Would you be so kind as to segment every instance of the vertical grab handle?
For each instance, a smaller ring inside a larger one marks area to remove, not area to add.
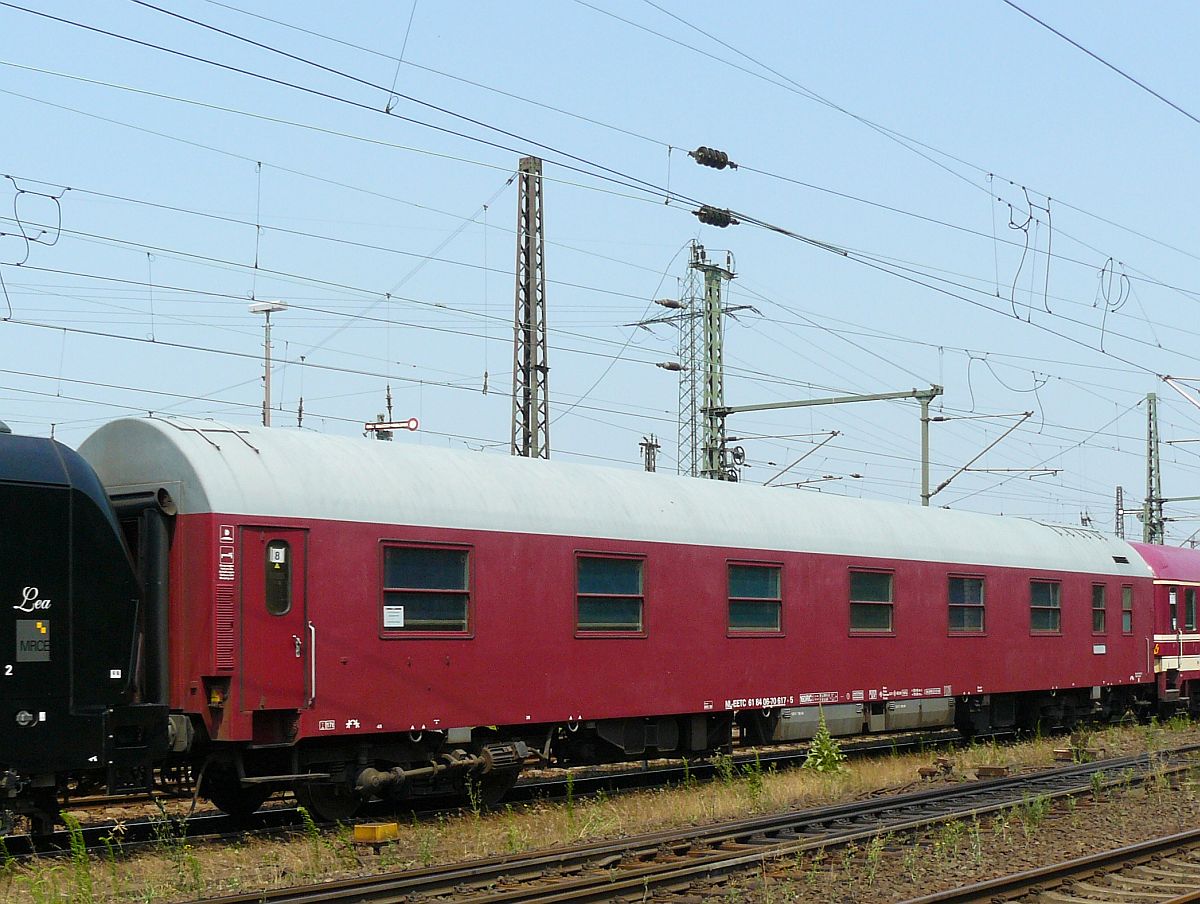
[[[311,621],[307,621],[307,627],[309,638],[310,678],[308,705],[312,705],[315,701],[316,695],[316,630],[314,625]]]

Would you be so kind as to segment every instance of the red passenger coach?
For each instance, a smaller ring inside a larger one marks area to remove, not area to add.
[[[1147,662],[1152,662],[1157,684],[1158,698],[1165,703],[1187,708],[1194,713],[1200,709],[1200,616],[1198,602],[1200,591],[1200,550],[1136,543],[1131,544],[1150,566],[1154,574],[1154,621],[1145,639]]]
[[[489,798],[504,793],[529,754],[564,763],[713,752],[739,738],[762,740],[811,737],[820,711],[837,734],[948,724],[969,732],[1120,714],[1154,699],[1154,675],[1147,659],[1155,576],[1128,544],[1091,531],[1025,521],[728,483],[297,432],[151,419],[117,421],[102,428],[80,447],[113,497],[165,490],[175,504],[169,558],[169,703],[194,723],[193,752],[206,760],[202,791],[227,810],[253,809],[271,790],[288,787],[325,815],[342,815],[370,796],[397,796],[478,781]]]

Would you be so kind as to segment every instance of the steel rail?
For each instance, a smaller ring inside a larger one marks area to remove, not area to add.
[[[570,782],[572,795],[581,796],[600,790],[604,791],[657,786],[692,779],[700,780],[715,777],[719,769],[711,759],[699,761],[685,761],[646,768],[631,768],[575,774]],[[941,730],[917,735],[844,741],[841,749],[850,757],[868,756],[874,753],[888,753],[963,743],[962,735],[954,730]],[[731,763],[735,769],[752,766],[763,770],[791,768],[807,759],[808,745],[783,749],[781,744],[732,754]],[[510,802],[565,796],[568,782],[564,777],[535,780],[520,781],[503,800]]]
[[[966,904],[970,902],[1011,900],[1018,901],[1025,895],[1038,895],[1068,883],[1078,883],[1082,878],[1130,866],[1134,866],[1191,850],[1200,848],[1200,829],[1158,838],[1020,873],[906,900],[901,904]],[[1192,860],[1193,869],[1186,893],[1177,896],[1169,889],[1155,890],[1151,876],[1144,880],[1147,884],[1137,895],[1139,900],[1155,900],[1162,904],[1179,904],[1200,901],[1200,861]],[[1104,889],[1088,887],[1089,901],[1102,902]],[[1176,884],[1170,876],[1158,876],[1163,885]],[[1159,862],[1160,872],[1167,869]],[[1126,899],[1111,898],[1115,903]]]
[[[1173,763],[1199,749],[1198,744],[1171,751],[1068,766],[1032,774],[981,781],[896,796],[738,820],[697,828],[659,832],[630,838],[541,851],[526,856],[489,858],[472,862],[287,889],[261,891],[210,899],[205,904],[312,904],[331,900],[398,901],[413,896],[453,895],[456,901],[598,901],[676,889],[772,859],[834,844],[844,844],[887,832],[906,831],[953,819],[1005,809],[1034,794],[1056,797],[1092,790],[1094,773],[1101,772],[1112,786],[1126,781],[1121,770],[1186,769],[1187,765]],[[540,879],[551,882],[521,887],[512,884]],[[674,859],[666,863],[653,861],[664,856]]]
[[[687,863],[678,865],[655,863],[629,869],[622,869],[618,878],[586,877],[554,883],[549,887],[511,890],[491,889],[477,895],[455,894],[455,904],[501,904],[546,904],[550,902],[571,902],[575,904],[623,899],[644,900],[648,895],[681,891],[767,862],[814,850],[868,840],[884,833],[904,833],[963,818],[996,812],[1013,805],[1018,801],[1012,799],[987,805],[886,823],[857,831],[838,832],[814,839],[758,846],[734,840],[721,843],[713,853],[683,853]],[[1060,790],[1046,796],[1053,798],[1069,796],[1091,788],[1084,785]],[[390,901],[394,898],[384,897],[369,900]],[[1112,904],[1126,904],[1123,898]],[[1179,770],[1191,768],[1182,765]],[[1119,780],[1107,784],[1120,784]]]

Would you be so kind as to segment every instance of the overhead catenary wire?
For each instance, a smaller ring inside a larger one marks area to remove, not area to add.
[[[146,412],[151,415],[157,415],[160,410],[103,400],[64,395],[59,392],[44,392],[10,387],[10,391],[48,398],[60,398],[137,413]],[[489,445],[502,444],[493,438],[446,432],[422,426],[422,432],[428,435],[470,442],[477,442]],[[630,463],[626,460],[567,448],[560,448],[555,451],[561,455],[615,463]],[[364,424],[361,420],[325,412],[305,412],[314,419],[357,425]],[[217,403],[228,408],[253,410],[261,407],[261,403],[254,403],[225,400]],[[103,420],[90,418],[57,423],[58,428],[104,422]],[[65,380],[67,382],[105,387],[109,384],[89,384],[85,381]],[[155,394],[154,390],[129,387],[131,391],[145,392]],[[126,387],[112,386],[111,388],[121,389]],[[170,392],[157,394],[171,396]]]
[[[1113,418],[1098,427],[1084,439],[1073,445],[1061,451],[1047,457],[1038,462],[1034,467],[1041,467],[1069,452],[1083,444],[1085,440],[1097,435],[1119,420],[1122,416],[1136,409],[1143,402],[1138,402],[1121,411]],[[956,504],[1003,485],[1016,478],[1016,474],[1001,480],[990,486],[963,494],[954,500]]]
[[[658,4],[645,0],[649,5],[776,76],[782,81],[767,79],[770,84],[790,89],[840,112],[896,140],[907,149],[912,150],[905,142],[911,142],[944,158],[952,160],[991,178],[992,172],[986,167],[870,120],[826,98],[741,50],[722,38],[698,27]],[[661,138],[656,138],[606,122],[534,100],[530,98],[409,61],[403,61],[407,65],[545,109],[667,148],[672,147],[674,143]],[[268,17],[215,0],[205,0],[210,4],[360,51],[395,60],[392,55],[357,44],[297,26],[279,19]],[[1200,260],[1200,254],[1151,236],[1133,227],[1120,223],[1056,196],[1054,201],[1058,204],[1191,258]],[[737,69],[750,76],[762,79],[762,74],[713,55],[703,50],[588,3],[580,3],[588,8]],[[742,168],[823,191],[836,192],[784,176],[750,168],[742,164]],[[874,203],[851,195],[845,195],[848,199]],[[921,216],[893,208],[898,213]],[[1018,184],[1017,180],[1009,179],[1010,184]],[[1124,72],[1117,70],[1123,76],[1129,78]]]
[[[982,187],[921,152],[918,148],[959,164],[990,180],[994,172],[992,168],[968,160],[951,152],[879,123],[819,94],[777,69],[752,56],[723,38],[702,28],[651,0],[643,0],[646,4],[757,66],[771,77],[751,69],[583,0],[574,0],[580,5],[712,60],[839,112],[877,132],[909,151],[917,154],[973,188]],[[1182,248],[1110,219],[1055,196],[1056,203],[1194,259],[1200,259],[1200,254]],[[1141,87],[1145,87],[1121,70],[1115,70]],[[1029,16],[1014,3],[1004,0],[1011,6]],[[1020,185],[1019,180],[1007,179],[1012,185]],[[1045,196],[1050,194],[1039,190],[1038,194]],[[1110,65],[1106,60],[1099,60],[1106,65]],[[1158,98],[1171,105],[1169,100]]]
[[[664,140],[553,105],[535,100],[524,95],[514,93],[404,58],[357,43],[337,38],[331,35],[304,28],[295,24],[215,0],[204,0],[210,4],[249,17],[263,21],[325,41],[392,61],[398,64],[442,77],[567,117],[666,148],[670,144]]]
[[[318,311],[322,311],[325,309],[313,309]]]
[[[112,83],[100,81],[35,67],[24,66],[0,60],[0,65],[7,65],[76,80],[98,84],[117,89],[130,91],[179,102],[187,103],[231,113],[259,118],[268,121],[300,128],[310,129],[332,135],[358,141],[364,141],[370,143],[433,156],[496,169],[508,169],[504,167],[472,160],[458,156],[444,154],[410,146],[399,145],[381,140],[297,122],[231,108],[183,98]],[[836,196],[909,217],[985,239],[990,237],[983,232],[913,211],[909,211],[890,205],[874,201],[792,178],[747,166],[742,167],[747,170]],[[1193,290],[1167,283],[1141,273],[1134,268],[1130,268],[1140,276],[1131,274],[1128,278],[1141,280],[1151,284],[1161,286],[1181,293],[1193,300],[1200,300],[1200,290]],[[556,181],[579,188],[611,194],[637,201],[649,201],[657,203],[644,195],[630,195],[567,180],[555,179],[551,176],[544,176],[545,181]],[[1094,263],[1056,253],[1052,254],[1049,249],[1028,249],[1026,245],[1027,250],[1032,250],[1037,254],[1045,255],[1048,259],[1052,257],[1090,269],[1094,269]],[[1060,234],[1073,240],[1097,254],[1104,254],[1101,250],[1059,229]],[[753,224],[772,229],[795,238],[805,238],[778,227],[773,227],[758,220],[752,220]],[[998,239],[992,234],[991,241],[1016,247],[1023,247],[1023,243],[1019,243],[1013,240]],[[696,204],[700,202],[681,195],[674,195],[668,187],[659,189],[660,193],[670,196],[678,197],[683,200],[689,200]],[[1069,206],[1086,214],[1089,213],[1080,208],[1060,202],[1064,206]],[[45,102],[35,98],[30,98],[26,95],[15,95],[39,102]],[[1128,230],[1135,234],[1144,235],[1134,230]],[[1175,248],[1165,243],[1159,242],[1167,247]],[[61,105],[50,104],[68,110]],[[308,174],[302,174],[312,178],[318,178]],[[83,111],[77,111],[82,114],[91,115]],[[278,167],[286,171],[292,171],[282,167]],[[162,134],[147,130],[153,134]],[[1104,222],[1114,223],[1110,219]],[[16,92],[3,92],[13,94]],[[185,142],[191,144],[196,142]],[[418,207],[423,205],[412,205]]]
[[[502,172],[510,172],[511,166],[389,141],[364,135],[180,96],[92,78],[0,59],[0,66],[22,70],[116,90],[303,130],[372,146],[396,150]],[[253,163],[256,159],[207,144],[147,128],[2,88],[1,93],[130,128],[195,147],[208,149]],[[569,186],[587,191],[658,204],[657,198],[647,199],[645,191],[632,185],[640,194],[631,194],[551,175],[543,175],[544,181]],[[431,207],[289,168],[273,163],[274,168],[316,180],[386,198],[418,208],[446,213]],[[574,170],[584,175],[594,175],[582,170]]]
[[[397,324],[430,331],[476,338],[481,337],[480,333],[427,324],[419,324],[408,321],[400,321],[332,310],[327,308],[291,303],[291,309],[332,316],[342,316],[382,324]],[[144,286],[144,281],[73,271],[25,265],[22,269],[76,276],[131,285]],[[236,293],[227,293],[204,290],[186,290],[181,287],[164,285],[160,282],[158,288],[176,291],[188,291],[194,294],[201,294],[216,298],[242,300],[242,296]],[[563,346],[552,346],[558,351],[605,358],[613,357],[604,353]],[[622,345],[615,340],[600,339],[580,334],[569,334],[604,344]],[[647,360],[630,362],[652,366],[655,361]],[[488,337],[493,341],[506,342],[503,336]],[[17,318],[8,318],[13,323],[25,322]],[[346,286],[351,291],[365,291]]]
[[[294,24],[214,0],[204,0],[209,4],[342,46],[380,57],[562,115],[669,149],[674,143],[552,105],[431,67],[422,65],[366,46],[301,27]],[[991,179],[992,174],[987,168],[937,147],[874,122],[816,93],[715,35],[701,29],[655,3],[646,0],[651,6],[777,76],[784,81],[766,80],[771,84],[792,90],[834,109],[899,141],[905,148],[911,150],[905,142],[911,142],[936,154],[964,165]],[[1055,203],[1197,260],[1200,255],[1167,242],[1056,197]],[[656,36],[738,69],[747,74],[761,79],[762,74],[711,55],[703,50],[589,4],[583,3],[590,9],[646,31]],[[777,174],[748,168],[752,171],[834,194],[838,192]],[[884,209],[892,209],[897,213],[922,216],[883,204],[875,204]],[[874,202],[846,194],[846,198],[870,204]],[[1015,180],[1009,179],[1010,184],[1018,184]]]
[[[261,362],[261,355],[256,352],[246,352],[163,339],[152,340],[148,337],[132,336],[104,331],[15,319],[8,322],[13,325],[74,335],[117,340],[131,343],[152,345],[164,348],[209,354],[247,360],[257,363]],[[377,378],[388,378],[411,385],[425,385],[473,393],[478,393],[473,380],[456,382],[439,381],[388,374],[384,372],[329,364],[322,364],[296,358],[287,361],[291,366],[339,374]],[[668,423],[674,423],[673,419],[665,415],[646,412],[635,415]],[[610,414],[624,414],[618,410],[596,406],[580,405],[586,410],[593,410]]]
[[[142,204],[154,208],[203,217],[227,223],[254,227],[256,232],[264,227],[260,223],[234,217],[219,215],[180,206],[163,204],[142,199],[76,187],[73,191],[93,195],[97,197],[137,204]],[[272,226],[271,228],[283,234],[313,238],[381,251],[388,253],[416,257],[420,263],[430,260],[438,260],[459,266],[478,267],[475,263],[436,258],[435,254],[420,254],[368,243],[356,242],[335,236],[331,236],[305,231]],[[562,282],[562,285],[596,291],[612,292],[612,290],[585,286],[575,283]],[[468,218],[461,221],[463,225],[469,224],[472,220]],[[637,298],[638,296],[626,294],[624,297]],[[961,288],[970,289],[960,284],[956,284]],[[413,299],[407,299],[416,303],[422,303]],[[153,250],[164,250],[158,247]],[[223,262],[230,265],[234,262]]]
[[[383,109],[337,94],[211,59],[176,48],[122,34],[74,20],[21,6],[8,0],[0,0],[0,6],[46,19],[156,51],[168,54],[369,112],[396,118],[405,122],[512,154],[525,155],[528,151],[459,130],[394,112],[385,113]],[[405,94],[399,94],[402,98],[420,106],[513,139],[564,158],[550,161],[562,168],[661,198],[663,191],[652,183],[474,118]],[[199,26],[226,34],[230,37],[373,88],[386,94],[388,89],[377,84],[235,34],[167,10],[160,10],[164,14],[191,21]],[[683,197],[689,203],[699,203],[696,199]]]
[[[1166,97],[1143,82],[1073,39],[1054,27],[1026,10],[1011,0],[1003,0],[1007,5],[1086,54],[1090,57],[1183,115],[1200,126],[1200,118]]]
[[[672,193],[650,182],[481,121],[474,118],[407,95],[400,96],[426,107],[564,156],[576,163],[553,162],[568,169],[607,181],[611,181],[658,196],[673,196],[704,208],[703,202],[689,196]],[[210,59],[155,43],[141,40],[75,21],[29,9],[5,0],[0,0],[0,5],[159,51],[171,54],[373,112],[381,112],[370,106],[341,96]],[[338,69],[323,65],[195,19],[157,7],[142,0],[130,1],[308,65],[382,91],[388,90],[381,86]],[[837,250],[834,246],[733,210],[734,218],[828,250]],[[520,151],[483,138],[401,115],[402,120],[515,153]],[[578,167],[580,163],[593,168],[589,170]]]
[[[256,162],[254,158],[222,148],[91,112],[0,88],[0,93],[128,129],[247,162]],[[461,220],[461,215],[359,185],[274,163],[263,164],[284,173],[425,211]],[[547,238],[547,245],[644,272],[657,274],[657,270],[628,260],[583,249],[570,243]],[[311,129],[354,140],[375,141],[367,137],[323,129],[309,124],[297,123],[215,105],[207,105],[220,110],[302,128]],[[499,171],[507,171],[512,168],[387,142],[376,142],[382,145],[476,165]],[[124,90],[137,91],[141,90],[39,68],[23,66],[0,59],[0,66],[10,66]],[[544,181],[640,200],[636,198],[585,184],[544,175]],[[154,92],[145,92],[149,95],[187,103],[201,103]],[[490,224],[487,228],[512,234],[512,229],[496,224]]]
[[[427,381],[419,381],[417,382],[429,383],[431,384],[435,381],[431,381],[425,380]]]
[[[856,252],[850,249],[833,246],[828,243],[810,240],[803,237],[795,236],[822,250],[832,251],[840,256],[845,257],[890,274],[907,280],[961,299],[993,313],[1004,313],[991,306],[981,303],[954,292],[949,291],[918,279],[912,279],[905,275],[904,270],[908,273],[919,273],[927,279],[932,279],[960,289],[986,295],[978,289],[918,271],[913,269],[892,264],[883,258],[862,252]],[[1050,329],[1041,324],[1029,324],[1037,328],[1104,354],[1148,372],[1155,372],[1150,368],[1135,364],[1128,359],[1115,354],[1103,348],[1103,344],[1090,345],[1059,331]],[[425,257],[414,252],[408,252],[335,237],[319,236],[327,240],[398,254],[416,257]],[[256,225],[244,220],[192,211],[187,211],[181,208],[171,208],[181,212],[186,212],[245,225]],[[1075,325],[1096,329],[1092,326],[1050,311],[1049,316],[1068,321]],[[308,233],[298,230],[289,230],[283,227],[273,227],[286,234],[305,235],[316,237],[314,233]],[[572,283],[562,283],[573,288],[582,288],[597,291],[611,292],[611,290],[604,290]],[[479,267],[477,263],[454,261],[456,265],[471,268]],[[140,247],[156,251],[170,250],[151,245],[140,245]],[[1122,334],[1115,334],[1134,343],[1144,341]],[[1160,343],[1143,343],[1161,349]],[[222,261],[225,265],[236,266],[236,262]],[[131,200],[126,197],[120,200]],[[153,202],[145,202],[155,206]],[[108,197],[118,197],[109,194]]]
[[[328,134],[342,138],[386,146],[390,148],[415,152],[454,161],[471,164],[477,166],[510,172],[511,168],[474,160],[456,155],[440,154],[440,152],[417,148],[411,145],[402,145],[347,132],[343,132],[292,120],[281,119],[275,116],[246,112],[247,111],[209,103],[189,100],[173,95],[167,95],[160,92],[134,88],[132,86],[116,84],[54,71],[39,67],[25,66],[1,60],[0,65],[17,67],[26,70],[45,73],[53,76],[77,80],[81,82],[106,86],[113,89],[124,90],[172,101],[195,104],[200,107],[220,110],[227,113],[249,116],[278,124],[307,129]],[[982,239],[990,239],[992,243],[1017,247],[1025,246],[1017,241],[1005,239],[996,239],[995,235],[990,235],[971,228],[909,210],[863,198],[847,193],[784,176],[753,168],[744,164],[743,168],[756,173],[760,173],[798,185],[864,204],[869,205],[873,208],[890,211],[896,214],[915,218],[920,221],[928,222],[945,228],[949,228]],[[80,115],[84,115],[121,125],[159,136],[195,146],[200,146],[254,163],[261,163],[253,158],[216,148],[211,145],[194,142],[164,133],[133,125],[96,115],[79,109],[67,107],[15,92],[0,89],[1,93],[20,97],[39,103],[44,103],[56,108],[69,110]],[[438,210],[429,206],[416,203],[409,199],[396,197],[359,186],[350,185],[344,182],[327,178],[274,164],[267,164],[273,168],[279,169],[284,172],[346,188],[353,191],[363,192],[372,196],[392,199],[417,209],[426,210],[431,210],[440,214],[457,218],[462,218],[448,211]],[[651,199],[641,194],[627,194],[616,192],[570,180],[556,179],[549,175],[545,175],[544,180],[587,190],[615,194],[619,197],[657,204],[656,199]],[[1194,300],[1200,300],[1200,289],[1190,289],[1159,280],[1144,274],[1134,273],[1128,275],[1128,279],[1143,281],[1150,285],[1166,288],[1183,293],[1188,298]],[[1094,263],[1056,253],[1052,255],[1047,251],[1033,249],[1034,253],[1089,269],[1094,269]],[[551,240],[546,243],[562,247],[567,247],[572,251],[586,255],[595,256],[593,252],[587,252],[565,243],[555,243]],[[1064,232],[1067,238],[1071,238],[1088,249],[1102,254],[1096,247],[1084,243]],[[609,261],[626,265],[633,265],[620,259],[606,256],[598,256]],[[668,187],[663,190],[669,193]]]
[[[96,381],[8,370],[3,368],[0,373],[37,377],[41,379],[102,388],[141,392],[151,395],[168,398],[178,398],[180,394],[138,387],[133,387]],[[13,388],[16,392],[59,398],[70,398],[78,401],[130,411],[146,411],[146,406],[131,405],[105,400],[66,396],[60,390],[54,393],[17,388]],[[257,408],[257,403],[230,400],[208,399],[218,405],[249,410]],[[311,416],[329,420],[355,424],[362,423],[358,419],[318,412],[310,412]],[[845,451],[878,453],[880,450],[862,450],[847,446]],[[587,457],[610,461],[624,461],[606,456],[591,455]],[[914,462],[899,455],[884,456],[910,463]],[[1079,490],[1100,498],[1108,498],[1105,494]],[[58,426],[65,426],[74,422],[66,421]],[[79,423],[89,422],[93,419],[82,419]],[[892,481],[898,485],[904,485],[903,482]]]

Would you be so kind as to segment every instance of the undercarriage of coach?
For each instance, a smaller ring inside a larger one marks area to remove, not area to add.
[[[463,731],[459,734],[443,732],[417,732],[350,740],[257,749],[236,745],[217,745],[200,768],[199,794],[218,808],[233,815],[249,815],[274,793],[288,791],[314,816],[330,821],[350,818],[369,800],[401,801],[420,797],[451,796],[477,807],[494,806],[515,783],[530,750],[525,741],[501,738],[489,730]]]

